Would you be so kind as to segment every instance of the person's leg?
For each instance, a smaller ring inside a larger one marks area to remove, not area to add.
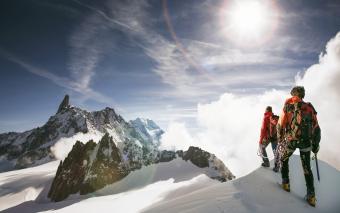
[[[277,158],[278,156],[276,152],[277,146],[277,141],[273,140],[274,141],[271,141],[272,150],[274,155],[274,165],[273,170],[274,172],[278,172],[279,171],[278,164],[278,160]]]
[[[289,158],[287,158],[283,160],[282,163],[281,174],[283,184],[284,183],[289,183]]]
[[[271,144],[274,155],[275,157],[275,154],[277,146],[277,140],[273,140],[272,142],[271,140]]]
[[[269,167],[270,166],[268,156],[266,150],[267,145],[268,147],[268,141],[264,140],[261,145],[262,160],[263,160],[262,166],[267,167]]]
[[[310,164],[310,156],[311,152],[309,151],[306,152],[300,151],[300,156],[303,169],[306,183],[307,193],[307,194],[311,194],[313,195],[315,194],[314,187],[314,180],[313,175]]]
[[[291,141],[286,148],[286,149],[282,155],[281,159],[280,159],[282,162],[281,174],[282,180],[282,184],[289,184],[289,158],[294,152],[296,148],[296,143],[295,141]]]
[[[314,186],[314,182],[313,175],[310,164],[310,156],[311,152],[309,151],[305,152],[300,150],[300,156],[304,173],[306,184],[307,189],[307,193],[305,198],[310,205],[315,207],[316,203],[316,200]]]

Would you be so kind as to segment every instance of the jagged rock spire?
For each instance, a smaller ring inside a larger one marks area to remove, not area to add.
[[[119,150],[116,146],[112,138],[107,132],[97,144],[91,140],[85,144],[81,142],[77,141],[65,160],[59,164],[56,175],[52,183],[48,196],[53,201],[62,201],[70,195],[75,193],[86,194],[91,193],[120,180],[129,174],[129,170],[123,166],[122,161],[123,159]]]
[[[59,106],[57,113],[61,112],[62,110],[70,107],[69,102],[69,95],[65,95],[64,99],[63,100]]]

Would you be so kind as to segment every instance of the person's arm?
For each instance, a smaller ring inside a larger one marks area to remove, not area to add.
[[[312,143],[312,149],[313,153],[317,153],[319,150],[319,145],[321,138],[321,130],[319,124],[318,125],[317,113],[313,106],[310,104],[313,110],[313,128]]]
[[[319,127],[317,116],[317,112],[314,107],[311,103],[308,103],[309,105],[312,109],[313,123],[313,129],[317,128],[318,127]]]

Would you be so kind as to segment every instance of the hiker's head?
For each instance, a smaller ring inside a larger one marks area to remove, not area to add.
[[[296,86],[294,87],[293,87],[290,93],[292,96],[296,96],[302,99],[305,97],[305,90],[303,86]]]
[[[271,106],[267,106],[265,112],[272,112],[272,107]]]

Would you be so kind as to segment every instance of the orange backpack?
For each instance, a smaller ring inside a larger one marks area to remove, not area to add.
[[[286,113],[290,113],[291,114],[290,118],[292,119],[288,120],[286,132],[288,141],[295,140],[309,140],[312,138],[313,130],[313,116],[314,110],[313,106],[309,103],[306,103],[302,101],[290,104],[286,104],[284,109]]]

